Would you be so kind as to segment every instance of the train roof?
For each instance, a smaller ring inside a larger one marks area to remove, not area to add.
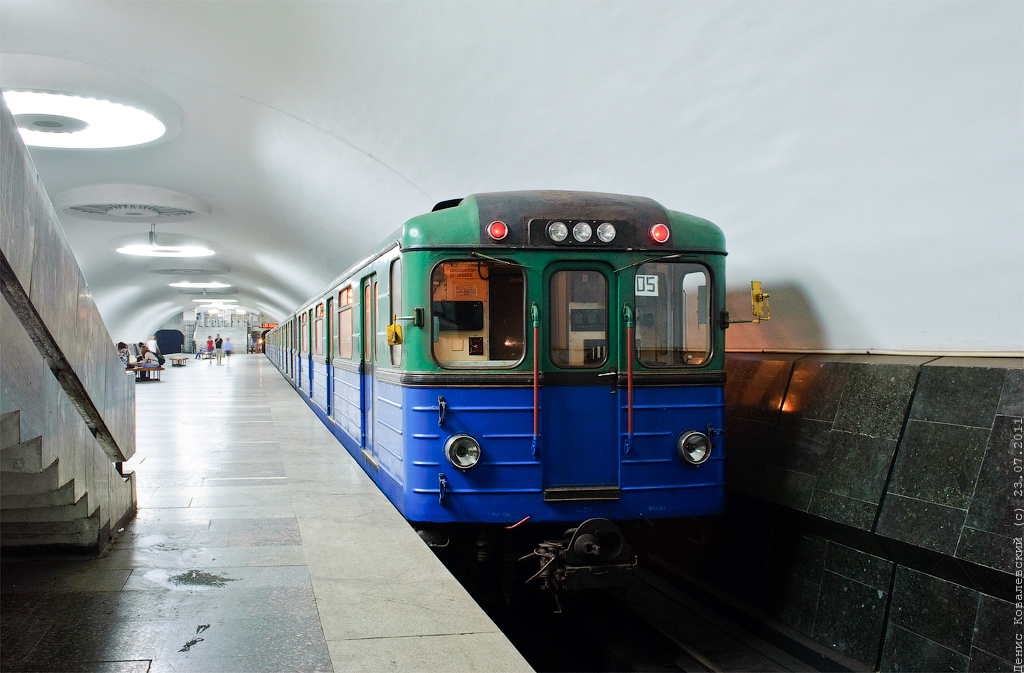
[[[653,224],[660,223],[669,224],[673,231],[672,239],[660,248],[665,249],[726,254],[724,233],[712,222],[692,215],[666,209],[656,201],[645,197],[591,192],[538,190],[485,193],[475,194],[458,201],[442,202],[440,209],[410,219],[390,240],[400,240],[403,249],[446,247],[473,247],[492,243],[482,234],[481,223],[485,226],[498,219],[509,226],[509,236],[498,245],[508,248],[529,247],[526,223],[534,219],[598,220],[623,221],[646,233]]]

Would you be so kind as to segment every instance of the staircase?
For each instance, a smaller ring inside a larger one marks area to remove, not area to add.
[[[0,545],[5,555],[46,552],[77,554],[96,554],[105,547],[113,531],[135,514],[135,484],[133,475],[121,476],[69,402],[57,410],[58,420],[52,432],[22,441],[20,411],[11,411],[0,416],[0,478],[4,486],[0,500]]]

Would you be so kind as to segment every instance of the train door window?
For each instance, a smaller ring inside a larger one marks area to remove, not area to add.
[[[390,318],[389,323],[392,323],[396,317],[402,313],[402,295],[401,291],[402,275],[401,259],[392,262],[390,276]],[[390,345],[390,356],[392,365],[397,366],[401,364],[402,350],[402,344]]]
[[[373,322],[374,308],[374,289],[375,283],[367,282],[363,289],[362,305],[363,317],[362,334],[363,342],[362,349],[364,362],[371,365],[374,359],[374,327]]]
[[[301,316],[300,333],[300,353],[306,353],[309,351],[308,340],[307,319],[307,314],[303,313]]]
[[[353,300],[352,287],[348,287],[339,292],[338,305],[340,309],[338,313],[338,327],[337,332],[339,341],[338,348],[338,356],[347,359],[351,359],[353,352],[353,346],[352,337],[353,329],[352,308]]]
[[[326,308],[323,321],[326,329],[325,341],[325,357],[329,363],[336,353],[337,349],[333,341],[336,337],[334,327],[332,324],[331,316],[333,315],[333,297],[328,297],[326,301]]]
[[[525,279],[522,269],[516,265],[477,261],[447,261],[434,268],[431,280],[431,309],[434,358],[443,367],[509,367],[520,363],[525,352]]]
[[[324,306],[322,302],[316,307],[315,312],[313,341],[316,355],[323,355],[324,351],[323,345],[324,331]]]
[[[634,293],[636,321],[635,346],[637,357],[643,365],[654,367],[694,366],[705,363],[710,356],[710,276],[706,266],[690,263],[659,262],[643,264],[637,268]]]
[[[586,368],[599,367],[607,361],[608,351],[608,287],[606,277],[598,270],[563,270],[553,274],[550,281],[550,357],[554,365],[565,368]]]

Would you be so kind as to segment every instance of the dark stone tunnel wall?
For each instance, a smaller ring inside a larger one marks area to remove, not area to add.
[[[1020,477],[1022,417],[1024,413],[1024,361],[1013,358],[950,358],[768,354],[731,354],[727,357],[726,512],[704,522],[700,535],[679,533],[660,551],[668,560],[766,616],[773,618],[871,669],[886,671],[1013,671],[1014,615],[1019,587],[1015,582],[1022,528],[1014,525],[1015,510],[1024,506],[1013,485]]]

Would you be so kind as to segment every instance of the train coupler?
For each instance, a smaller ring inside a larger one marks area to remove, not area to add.
[[[541,589],[554,592],[557,607],[556,612],[561,612],[559,593],[563,591],[627,587],[635,575],[636,558],[618,527],[607,519],[596,518],[587,520],[574,529],[567,530],[565,539],[541,542],[533,552],[519,559],[521,562],[537,558],[541,568],[525,582],[528,584],[537,580]]]

